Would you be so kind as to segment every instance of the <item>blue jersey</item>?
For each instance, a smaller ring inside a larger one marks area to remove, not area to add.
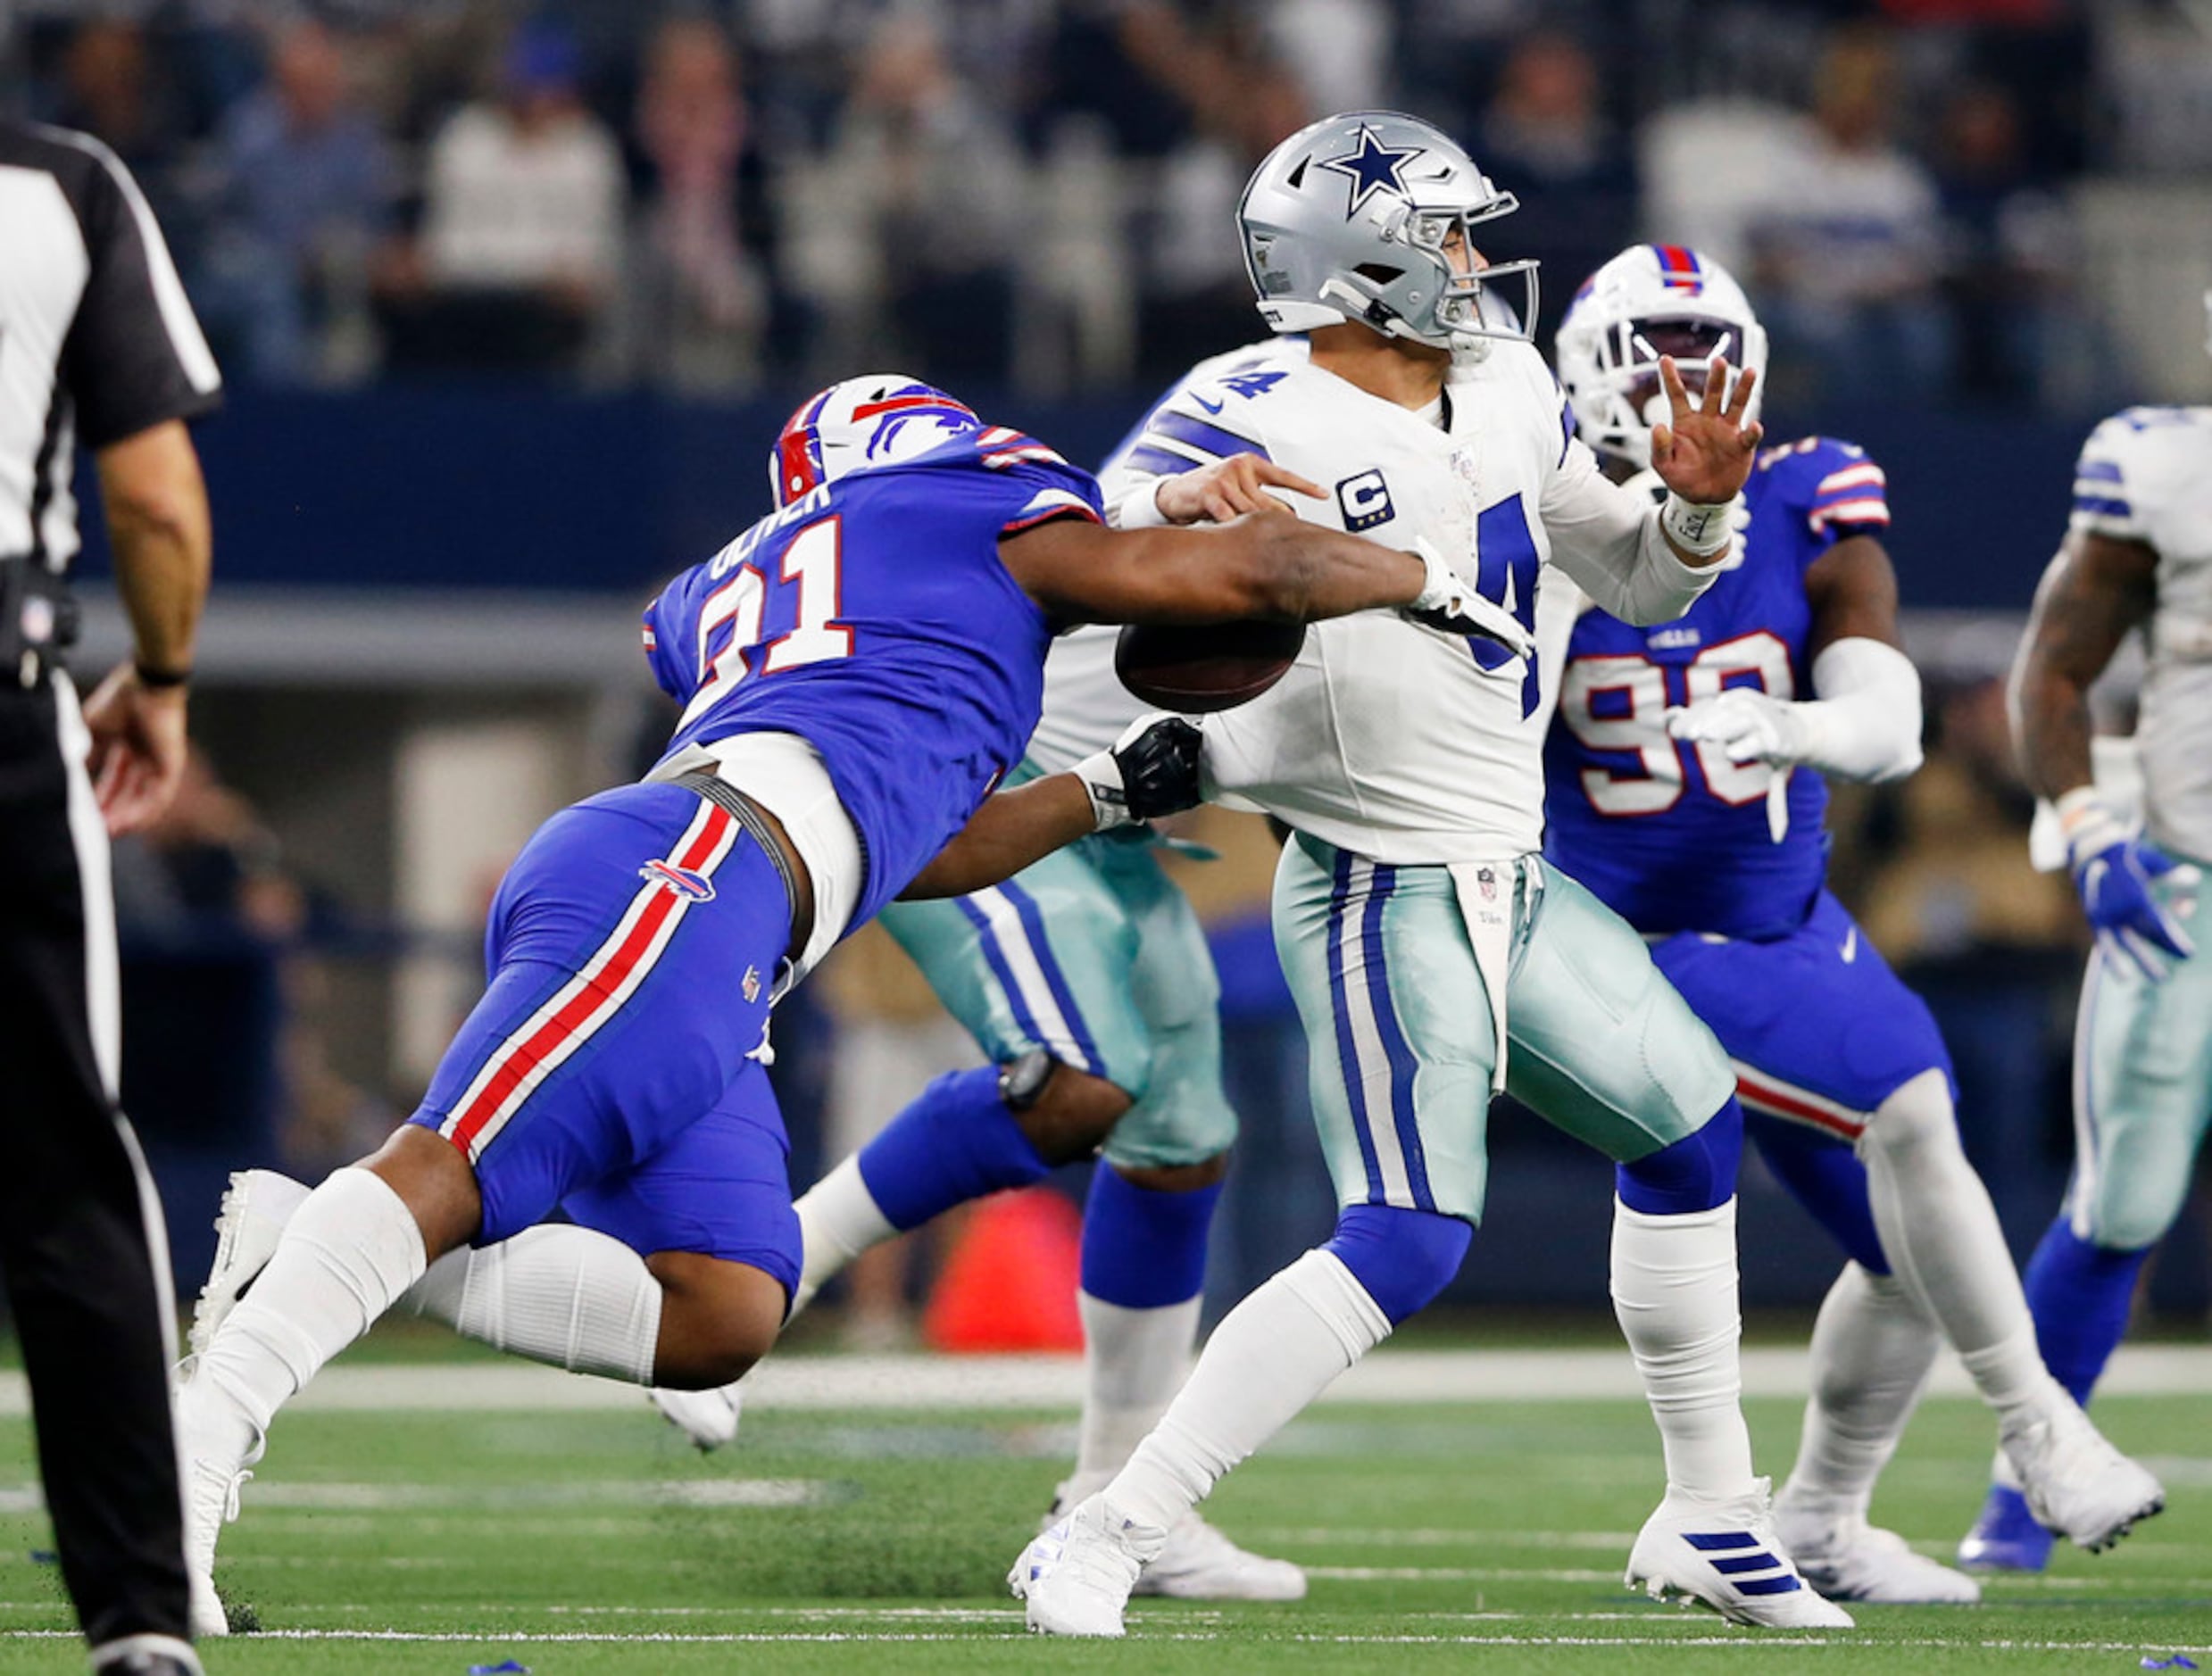
[[[1546,853],[1642,932],[1702,931],[1734,937],[1773,937],[1799,926],[1812,910],[1825,880],[1826,786],[1817,771],[1799,766],[1787,784],[1787,835],[1773,841],[1767,806],[1775,770],[1761,763],[1734,765],[1717,746],[1674,741],[1666,734],[1665,712],[1735,685],[1758,685],[1782,701],[1810,696],[1805,570],[1841,538],[1888,525],[1884,474],[1859,447],[1816,436],[1763,452],[1744,490],[1749,523],[1736,533],[1741,556],[1681,620],[1642,629],[1591,610],[1575,626],[1546,751]]]
[[[863,846],[867,875],[851,925],[857,928],[896,895],[962,826],[1021,755],[1041,709],[1043,664],[1053,627],[1000,561],[1000,538],[1058,517],[1101,518],[1096,482],[1044,446],[1002,428],[968,435],[907,462],[856,472],[819,487],[748,529],[713,559],[677,577],[644,612],[644,642],[657,681],[685,707],[669,750],[756,731],[803,736],[819,753]]]

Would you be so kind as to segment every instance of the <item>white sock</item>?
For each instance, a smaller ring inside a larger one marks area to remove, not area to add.
[[[1314,1249],[1264,1283],[1227,1315],[1212,1334],[1187,1382],[1104,1493],[1124,1516],[1163,1529],[1172,1528],[1232,1468],[1254,1452],[1392,1330],[1388,1318],[1335,1254]]]
[[[1060,1491],[1061,1503],[1071,1506],[1100,1489],[1125,1466],[1137,1446],[1160,1421],[1189,1372],[1202,1301],[1199,1297],[1163,1307],[1136,1308],[1114,1305],[1079,1290],[1078,1306],[1084,1328],[1085,1385],[1075,1473]]]
[[[898,1233],[876,1203],[861,1176],[856,1154],[836,1166],[795,1203],[802,1240],[802,1270],[788,1314],[794,1318],[809,1304],[819,1290],[862,1252]]]
[[[1854,1262],[1847,1264],[1821,1306],[1811,1341],[1811,1395],[1804,1415],[1800,1449],[1780,1499],[1802,1506],[1815,1506],[1842,1518],[1864,1518],[1876,1479],[1892,1455],[1941,1350],[1941,1335],[1908,1290],[1893,1276],[1875,1276]]]
[[[1661,1437],[1669,1487],[1704,1499],[1731,1499],[1749,1494],[1755,1488],[1750,1445],[1741,1406],[1740,1322],[1734,1199],[1710,1211],[1662,1217],[1637,1212],[1617,1199],[1611,1247],[1611,1290],[1616,1313],[1641,1376]]]
[[[1982,1395],[2001,1415],[2050,1401],[2060,1390],[2042,1363],[2024,1293],[1987,1191],[1961,1150],[1943,1073],[1931,1069],[1894,1092],[1872,1116],[1857,1148],[1867,1171],[1875,1224],[1895,1274],[1957,1350]]]
[[[412,1213],[381,1177],[357,1166],[335,1171],[295,1211],[266,1267],[223,1323],[198,1364],[193,1382],[226,1394],[256,1430],[265,1430],[278,1409],[307,1383],[328,1360],[358,1339],[425,1271],[425,1248]]]
[[[662,1300],[661,1289],[637,1252],[604,1233],[575,1225],[535,1226],[488,1248],[455,1249],[433,1265],[405,1298],[416,1313],[444,1321],[464,1335],[514,1354],[576,1372],[649,1385],[653,1380]]]

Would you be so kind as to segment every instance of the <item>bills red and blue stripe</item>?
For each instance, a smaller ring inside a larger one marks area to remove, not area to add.
[[[680,785],[649,784],[620,787],[562,811],[540,828],[503,881],[488,919],[486,991],[454,1037],[412,1122],[442,1136],[471,1162],[483,1201],[480,1241],[508,1238],[587,1189],[632,1207],[615,1233],[643,1249],[705,1249],[719,1256],[784,1251],[764,1265],[795,1275],[796,1236],[769,1195],[737,1193],[739,1182],[782,1182],[782,1131],[772,1095],[750,1058],[764,1039],[771,984],[787,950],[792,909],[777,867],[728,810]],[[709,1147],[729,1168],[719,1173],[698,1169],[700,1145],[684,1146],[695,1124],[719,1109],[729,1119]]]
[[[1396,887],[1396,867],[1339,850],[1335,860],[1328,917],[1326,950],[1336,1059],[1367,1182],[1368,1203],[1434,1212],[1436,1207],[1416,1115],[1414,1081],[1418,1066],[1396,1013],[1385,946],[1385,913]]]
[[[1702,295],[1706,282],[1701,261],[1695,252],[1689,247],[1671,245],[1653,245],[1651,248],[1659,264],[1660,278],[1668,291],[1685,295]]]
[[[867,920],[929,860],[1020,758],[1041,708],[1044,660],[1053,627],[1001,562],[1000,539],[1057,518],[1102,518],[1095,480],[1018,431],[977,428],[912,460],[840,475],[755,525],[713,559],[673,580],[645,613],[649,659],[659,684],[686,708],[669,751],[753,731],[795,734],[818,751],[864,846],[868,875],[852,924]]]

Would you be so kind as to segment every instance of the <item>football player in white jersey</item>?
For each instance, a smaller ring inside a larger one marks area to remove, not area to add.
[[[2162,1500],[2156,1480],[2113,1450],[2048,1373],[1993,1206],[1958,1142],[1949,1057],[1933,1019],[1827,889],[1826,780],[1900,780],[1920,764],[1919,677],[1899,646],[1896,577],[1881,540],[1890,520],[1883,470],[1853,444],[1816,436],[1762,450],[1739,506],[1737,543],[1718,580],[1677,624],[1640,630],[1586,609],[1563,586],[1544,596],[1539,651],[1561,693],[1548,744],[1547,851],[1647,937],[1659,967],[1714,1030],[1735,1063],[1748,1132],[1770,1169],[1851,1258],[1822,1307],[1812,1345],[1813,1388],[1797,1463],[1777,1499],[1777,1524],[1806,1576],[1832,1598],[1899,1603],[1975,1601],[1980,1587],[1867,1522],[1870,1498],[1946,1337],[2003,1422],[2008,1452],[2048,1516],[2085,1547],[2102,1547]],[[1764,368],[1766,336],[1739,285],[1710,258],[1685,246],[1642,244],[1611,259],[1578,290],[1558,333],[1557,366],[1584,436],[1616,480],[1644,485],[1651,419],[1662,410],[1656,359],[1672,353],[1690,388],[1704,388],[1707,359],[1725,352]]]
[[[1317,1116],[1342,1207],[1335,1237],[1265,1283],[1221,1323],[1181,1393],[1114,1480],[1031,1544],[1009,1576],[1035,1630],[1118,1636],[1127,1597],[1171,1528],[1231,1469],[1449,1282],[1468,1249],[1486,1186],[1484,1129],[1491,1096],[1505,1087],[1621,1163],[1612,1262],[1613,1296],[1663,1440],[1668,1489],[1631,1551],[1630,1579],[1699,1599],[1748,1624],[1844,1626],[1850,1617],[1806,1587],[1775,1536],[1741,1415],[1733,1187],[1742,1118],[1726,1053],[1657,973],[1634,932],[1540,859],[1543,786],[1533,641],[1509,648],[1360,618],[1314,635],[1272,692],[1206,720],[1207,764],[1218,794],[1276,815],[1293,829],[1276,881],[1276,944],[1308,1031]],[[1719,380],[1696,408],[1667,362],[1672,418],[1654,433],[1653,464],[1672,492],[1662,508],[1607,482],[1572,432],[1563,398],[1497,287],[1533,264],[1484,265],[1471,231],[1516,207],[1444,134],[1406,116],[1373,112],[1328,118],[1285,141],[1259,167],[1239,208],[1245,253],[1263,317],[1277,333],[1308,333],[1311,354],[1180,387],[1149,419],[1110,510],[1124,527],[1158,519],[1160,479],[1243,451],[1328,488],[1326,499],[1288,498],[1302,519],[1419,543],[1528,626],[1547,560],[1626,619],[1678,617],[1710,583],[1759,432],[1743,419],[1754,379]]]
[[[2081,452],[2066,538],[2042,581],[2012,676],[2015,738],[2027,784],[2055,809],[2057,837],[2047,865],[2068,867],[2095,937],[2079,1008],[2074,1084],[2076,1157],[2066,1199],[2024,1276],[2042,1349],[2053,1375],[2084,1404],[2125,1332],[2136,1281],[2147,1255],[2172,1225],[2188,1194],[2212,1111],[2212,958],[2199,949],[2211,925],[2200,901],[2201,870],[2212,862],[2212,407],[2132,408],[2098,425]],[[1959,1547],[1960,1563],[1990,1570],[2042,1571],[2052,1545],[2000,1455],[1984,1514]],[[2133,751],[2092,751],[2088,693],[2129,634],[2141,630],[2148,656]]]

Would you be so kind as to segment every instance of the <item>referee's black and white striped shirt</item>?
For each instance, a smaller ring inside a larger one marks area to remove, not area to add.
[[[96,451],[166,420],[199,414],[220,399],[220,376],[192,311],[154,218],[128,170],[104,145],[70,130],[0,120],[0,560],[28,557],[55,572],[63,570],[80,545],[71,477],[78,444]]]

